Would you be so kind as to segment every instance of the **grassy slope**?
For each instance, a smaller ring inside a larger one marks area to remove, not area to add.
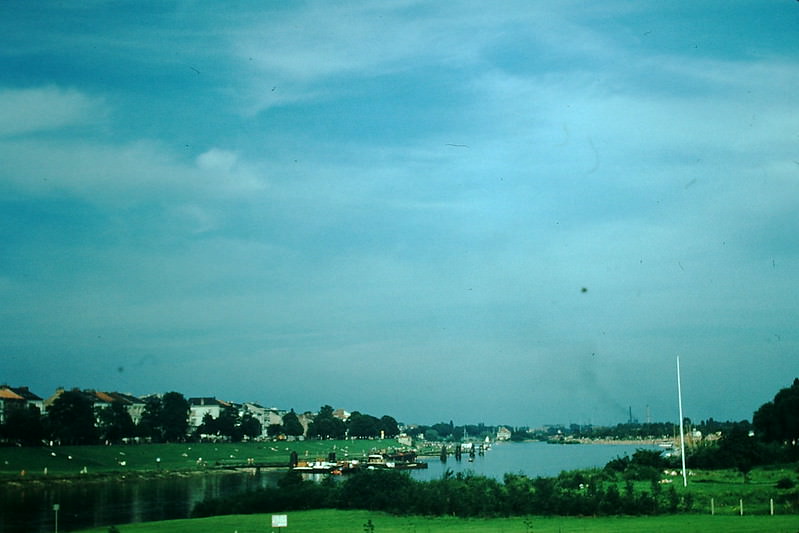
[[[195,470],[227,463],[244,463],[249,457],[258,462],[280,462],[287,465],[291,450],[296,450],[301,460],[306,459],[327,458],[328,452],[335,451],[339,460],[346,457],[360,458],[374,449],[397,447],[396,440],[366,440],[362,441],[321,441],[220,444],[203,443],[96,446],[65,446],[32,448],[0,447],[0,476],[17,478],[24,469],[27,476],[43,476],[45,466],[49,475],[77,475],[85,466],[90,474],[155,471],[160,457],[160,469],[174,471]]]
[[[287,533],[349,533],[363,531],[367,520],[372,520],[375,533],[462,533],[481,532],[524,533],[571,532],[604,533],[674,532],[685,533],[706,533],[710,531],[723,531],[727,533],[749,533],[776,532],[795,533],[799,528],[799,516],[730,516],[684,515],[645,517],[574,518],[562,517],[544,517],[484,519],[473,519],[410,517],[400,517],[365,511],[344,511],[320,510],[289,513]],[[227,532],[250,533],[270,531],[270,515],[239,515],[201,519],[135,524],[120,526],[120,532],[151,533],[161,532],[180,533],[208,533]],[[86,532],[106,533],[109,528],[96,528]]]

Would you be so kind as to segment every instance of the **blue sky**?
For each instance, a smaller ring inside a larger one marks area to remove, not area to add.
[[[675,358],[681,356],[686,417],[742,420],[799,374],[796,279],[799,268],[799,112],[799,3],[786,1],[676,2],[261,2],[243,0],[221,7],[207,2],[2,2],[0,20],[0,380],[49,396],[58,385],[146,394],[171,390],[305,411],[327,404],[416,423],[614,423],[627,420],[629,407],[638,419],[677,420]]]

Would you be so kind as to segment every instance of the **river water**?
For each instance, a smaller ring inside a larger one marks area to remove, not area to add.
[[[93,527],[188,517],[194,505],[205,498],[224,496],[268,486],[274,486],[283,473],[271,471],[256,475],[241,473],[194,475],[156,479],[109,480],[84,482],[0,484],[0,533],[42,533],[55,531],[54,504],[58,504],[58,530],[63,532]],[[617,456],[630,455],[638,448],[655,449],[651,446],[609,445],[551,445],[543,443],[504,443],[495,445],[483,456],[477,455],[472,462],[466,453],[459,462],[451,454],[445,463],[436,458],[428,460],[428,469],[411,471],[412,478],[423,481],[441,478],[448,469],[454,472],[472,472],[501,480],[505,473],[521,473],[531,477],[556,475],[564,470],[602,466]]]

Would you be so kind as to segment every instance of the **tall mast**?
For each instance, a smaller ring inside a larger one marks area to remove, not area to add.
[[[680,445],[682,465],[682,474],[684,487],[687,487],[687,478],[685,454],[684,424],[681,390],[680,367],[679,355],[677,356],[677,380],[680,427]]]

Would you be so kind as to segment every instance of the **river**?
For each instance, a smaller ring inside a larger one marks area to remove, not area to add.
[[[272,471],[254,475],[243,473],[210,474],[148,479],[108,480],[86,482],[16,483],[0,483],[0,533],[47,533],[55,530],[55,512],[52,505],[58,504],[58,531],[70,531],[92,527],[188,517],[194,504],[208,497],[217,497],[274,485],[283,473]],[[638,448],[656,449],[652,446],[616,445],[551,445],[543,443],[504,443],[495,445],[483,456],[478,455],[470,462],[468,453],[458,462],[451,454],[445,463],[436,458],[428,460],[429,469],[411,471],[412,478],[423,481],[441,478],[448,469],[456,473],[469,471],[501,480],[505,472],[520,473],[530,476],[553,476],[564,470],[602,466],[615,457],[633,453]]]

